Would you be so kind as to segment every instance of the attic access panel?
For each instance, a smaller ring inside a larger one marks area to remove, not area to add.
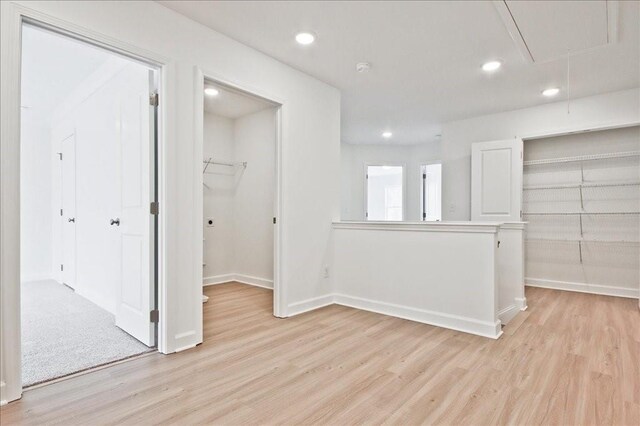
[[[617,1],[598,0],[594,1],[543,2],[529,1],[499,0],[494,3],[511,36],[525,58],[532,62],[546,62],[567,56],[568,52],[573,53],[602,47],[616,42],[617,36],[617,14],[618,6]]]

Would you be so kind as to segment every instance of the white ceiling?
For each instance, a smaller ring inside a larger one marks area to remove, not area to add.
[[[52,32],[28,25],[24,25],[22,35],[22,81],[21,92],[23,112],[29,117],[40,120],[47,120],[53,109],[61,103],[77,85],[111,59],[118,56],[103,49],[98,48]]]
[[[272,103],[238,91],[227,88],[214,82],[205,81],[205,87],[212,87],[218,90],[219,94],[215,96],[204,95],[204,110],[209,113],[228,118],[234,119],[263,110],[267,108],[274,107]]]
[[[495,4],[489,1],[463,2],[338,1],[332,2],[242,1],[160,1],[174,10],[336,87],[342,91],[342,140],[349,143],[375,143],[412,144],[433,141],[442,123],[490,113],[527,107],[560,100],[567,94],[567,58],[543,62],[526,61],[505,25]],[[618,42],[572,55],[570,66],[570,94],[575,98],[640,86],[640,10],[638,1],[621,1],[619,5]],[[545,50],[557,45],[563,48],[580,40],[554,40],[558,37],[572,37],[574,27],[582,34],[586,29],[595,32],[595,40],[586,40],[592,44],[601,42],[603,1],[589,2],[575,1],[559,6],[555,3],[517,2],[516,13],[525,34],[546,55]],[[317,33],[317,42],[309,46],[299,46],[294,41],[294,34],[302,29]],[[488,75],[479,69],[483,62],[497,57],[505,63],[498,72]],[[558,97],[551,99],[542,98],[540,91],[551,86],[558,86],[563,90]],[[371,62],[372,69],[363,75],[355,71],[356,62]],[[548,15],[553,27],[565,26],[563,31],[551,31],[539,22]],[[388,129],[395,135],[388,141],[381,138],[381,132]]]

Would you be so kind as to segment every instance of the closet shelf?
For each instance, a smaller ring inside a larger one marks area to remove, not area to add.
[[[587,161],[622,158],[636,157],[640,157],[640,151],[625,151],[627,152],[622,152],[599,154],[587,155],[571,157],[551,158],[553,159],[534,160],[524,161],[523,166],[530,166],[551,164],[555,164]]]
[[[531,212],[523,212],[523,216],[575,216],[606,215],[640,215],[640,212],[636,211],[631,212],[541,212],[537,213]]]
[[[567,184],[547,185],[524,187],[523,186],[523,190],[546,190],[569,189],[589,188],[610,187],[621,187],[640,186],[640,181],[635,181],[633,182],[620,182],[598,183]]]
[[[556,239],[534,238],[529,238],[524,241],[530,243],[585,243],[589,244],[593,243],[598,244],[612,244],[621,245],[636,246],[640,246],[640,241],[614,240],[589,240],[567,239]]]

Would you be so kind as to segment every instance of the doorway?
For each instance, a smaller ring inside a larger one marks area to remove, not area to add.
[[[203,303],[208,301],[207,286],[231,283],[259,287],[273,292],[271,312],[277,313],[277,280],[278,174],[277,159],[279,135],[278,128],[280,105],[273,102],[211,79],[204,79],[203,96],[203,153],[202,162],[203,184],[203,296]]]
[[[158,69],[153,66],[37,25],[24,22],[22,29],[21,170],[21,230],[21,301],[23,386],[30,386],[151,351],[156,345],[156,227],[157,103]]]

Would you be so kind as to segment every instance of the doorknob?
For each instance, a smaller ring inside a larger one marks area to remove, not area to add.
[[[114,219],[111,219],[110,221],[110,225],[114,225],[114,224],[118,226],[120,225],[120,219],[118,218]]]
[[[75,223],[75,218],[68,218],[68,222],[73,223]]]

